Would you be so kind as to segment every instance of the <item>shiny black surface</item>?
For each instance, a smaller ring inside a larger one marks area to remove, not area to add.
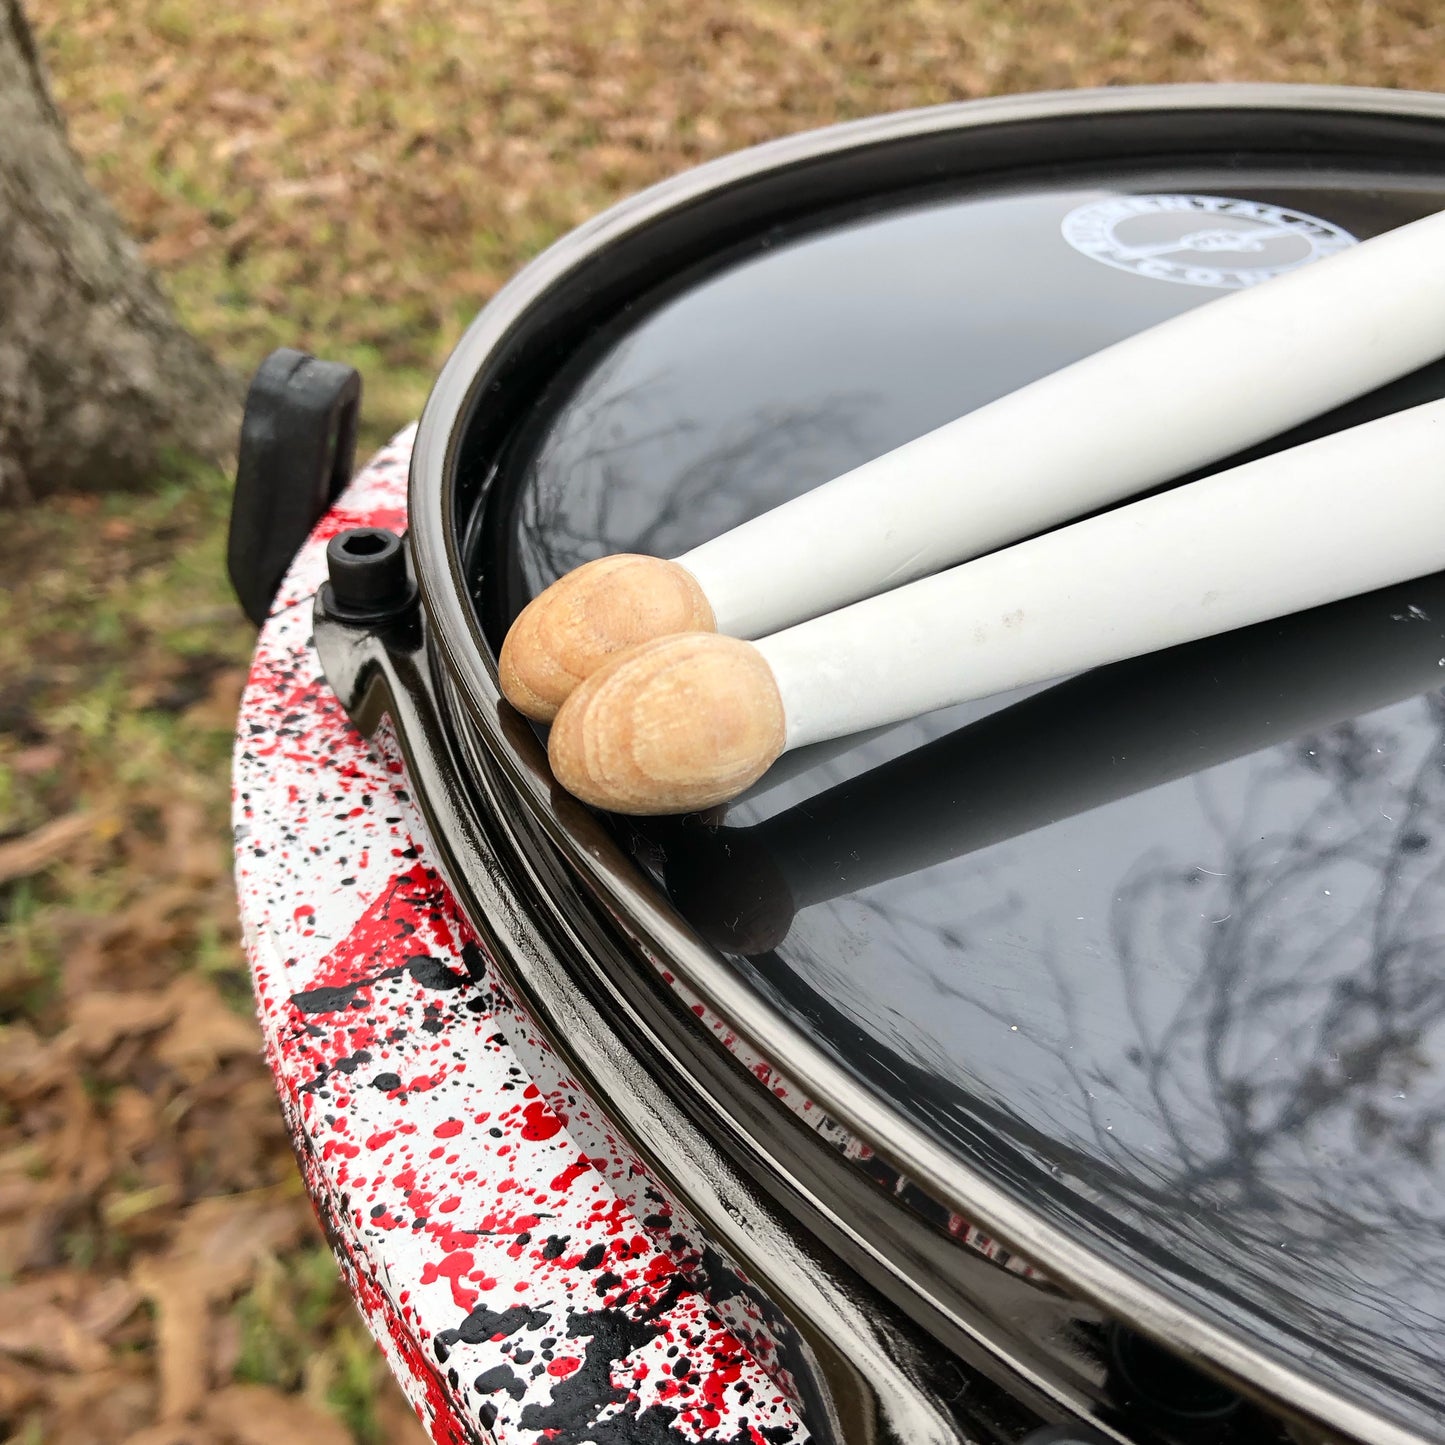
[[[770,998],[866,1082],[942,1140],[1072,1227],[1117,1243],[1261,1343],[1427,1429],[1439,1427],[1445,1304],[1445,1207],[1435,1133],[1445,1099],[1445,894],[1445,582],[1437,579],[1086,676],[1026,699],[992,699],[786,762],[715,829],[697,821],[618,826],[680,908]],[[563,570],[609,550],[677,552],[866,458],[1094,349],[1217,293],[1113,271],[1065,247],[1058,222],[1075,203],[1112,190],[1219,193],[1295,207],[1365,236],[1445,205],[1445,182],[1434,178],[1236,158],[1231,164],[1108,177],[1074,173],[964,197],[893,198],[879,215],[840,216],[821,234],[755,237],[605,328],[573,358],[504,468],[484,539],[481,599],[494,635],[529,595]],[[1445,393],[1432,374],[1391,389],[1358,415]]]

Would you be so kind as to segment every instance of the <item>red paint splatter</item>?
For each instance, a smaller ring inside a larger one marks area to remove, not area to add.
[[[562,1127],[560,1122],[544,1103],[535,1102],[528,1105],[523,1112],[526,1121],[521,1130],[522,1137],[531,1141],[544,1141],[556,1135]]]
[[[565,1169],[552,1180],[550,1186],[553,1191],[566,1193],[580,1176],[592,1168],[591,1161],[584,1156],[580,1156],[577,1162]]]
[[[469,1311],[476,1307],[478,1292],[465,1286],[462,1281],[474,1268],[474,1255],[468,1251],[456,1251],[446,1256],[440,1263],[428,1262],[424,1264],[420,1282],[424,1285],[434,1283],[443,1277],[449,1280],[454,1303],[460,1308]]]

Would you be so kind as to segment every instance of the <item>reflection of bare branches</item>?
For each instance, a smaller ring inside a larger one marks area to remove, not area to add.
[[[665,375],[620,384],[629,351],[624,343],[604,362],[556,419],[531,468],[520,498],[517,528],[526,583],[532,592],[584,561],[619,550],[674,556],[863,460],[852,420],[865,398],[840,395],[810,408],[758,408],[730,430],[720,431],[687,414]]]
[[[791,931],[784,957],[753,958],[740,966],[918,1119],[1025,1190],[1180,1284],[1217,1314],[1255,1320],[1254,1333],[1298,1360],[1347,1361],[1352,1384],[1379,1402],[1411,1391],[1424,1400],[1445,1354],[1445,1200],[1437,1179],[1445,1095],[1438,1055],[1445,1014],[1445,702],[1430,693],[1175,782],[1178,821],[1113,884],[1106,871],[1108,934],[1066,938],[1073,911],[1051,907],[1049,865],[1064,869],[1076,855],[1068,845],[1018,851],[1009,843],[829,901],[827,917]]]
[[[1092,1108],[1095,1144],[1118,1168],[1113,1183],[1162,1225],[1172,1218],[1182,1246],[1209,1238],[1232,1242],[1233,1287],[1273,1312],[1288,1294],[1294,1319],[1331,1339],[1345,1314],[1394,1318],[1371,1365],[1428,1379],[1445,1346],[1445,1210],[1434,1174],[1445,1096],[1420,1098],[1419,1089],[1439,1091],[1426,1046],[1445,1016],[1445,708],[1435,694],[1408,708],[1427,708],[1427,727],[1350,724],[1272,754],[1244,806],[1208,805],[1220,838],[1220,857],[1208,868],[1155,856],[1142,860],[1118,889],[1111,929],[1134,1041],[1127,1052],[1170,1143],[1167,1151],[1141,1150],[1123,1141]],[[1256,821],[1272,788],[1303,801],[1301,775],[1316,795],[1288,837],[1261,833]],[[1150,980],[1165,957],[1193,956],[1192,984],[1161,1018]],[[1121,1078],[1099,1073],[1097,1092],[1139,1094]]]

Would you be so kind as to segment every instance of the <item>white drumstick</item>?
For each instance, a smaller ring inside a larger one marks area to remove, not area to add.
[[[862,773],[748,827],[678,827],[666,842],[665,881],[668,893],[702,936],[725,951],[756,955],[779,946],[804,907],[923,870],[1241,757],[1303,738],[1443,686],[1444,574],[1398,588],[1103,668],[1048,686],[982,719]],[[814,748],[785,753],[766,778],[769,786],[790,761],[816,756]]]
[[[783,631],[755,644],[710,634],[677,635],[644,644],[604,665],[562,706],[549,741],[553,769],[562,785],[588,802],[622,812],[663,813],[713,806],[750,786],[782,751],[1247,625],[1445,569],[1445,400],[1351,429],[1097,516]]]
[[[1212,301],[1101,351],[898,448],[671,561],[625,554],[588,563],[540,594],[517,619],[501,651],[501,681],[506,696],[529,716],[549,721],[572,688],[613,653],[653,637],[696,629],[752,639],[990,551],[1228,456],[1416,369],[1445,353],[1445,217],[1442,212],[1245,291]]]

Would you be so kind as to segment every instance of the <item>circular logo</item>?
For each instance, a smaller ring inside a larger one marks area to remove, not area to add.
[[[1106,265],[1154,279],[1222,289],[1243,289],[1356,244],[1356,238],[1335,224],[1300,212],[1255,201],[1189,194],[1150,194],[1112,197],[1082,205],[1066,214],[1061,234],[1072,248]]]

